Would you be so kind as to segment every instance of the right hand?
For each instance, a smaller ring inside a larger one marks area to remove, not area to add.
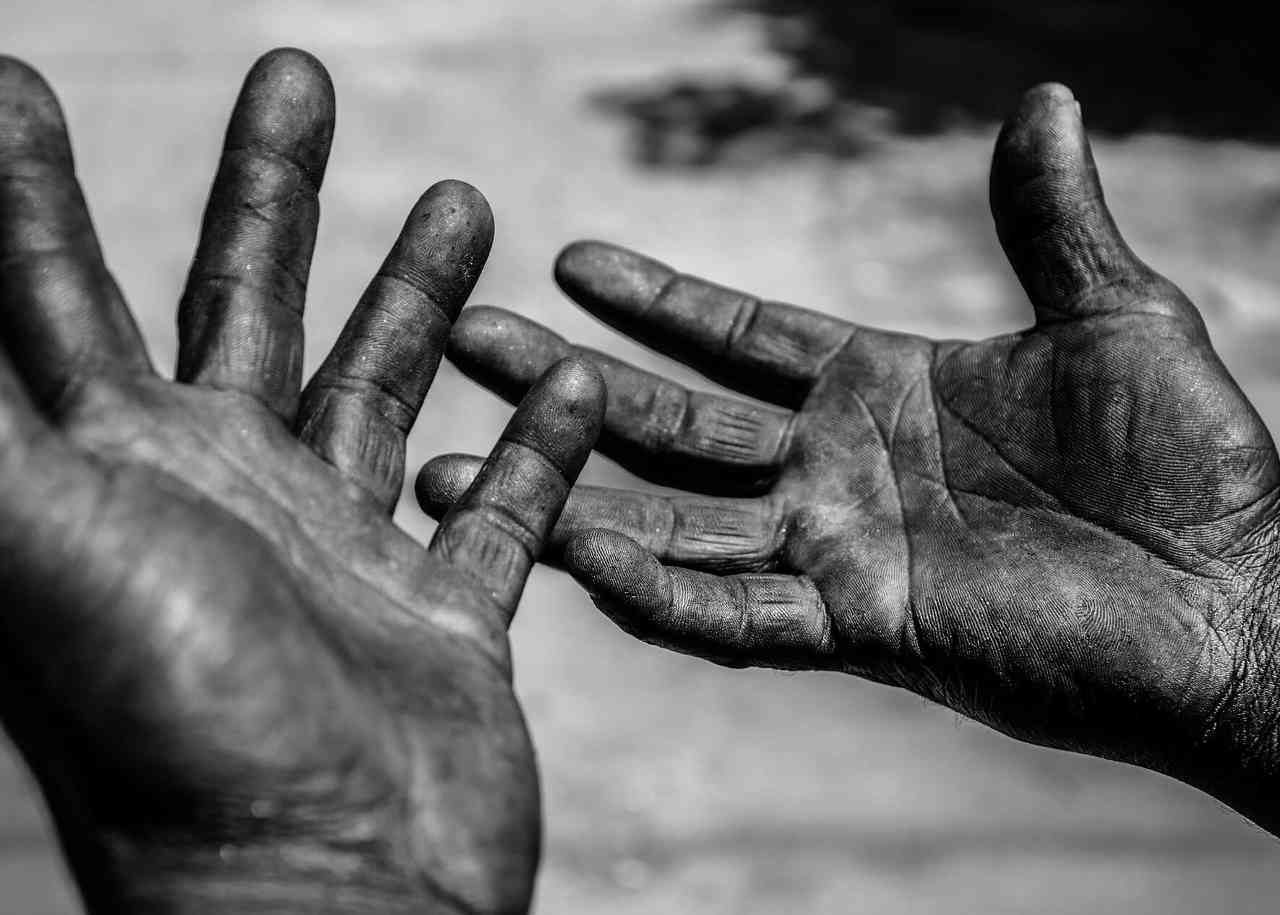
[[[236,106],[180,313],[177,379],[155,373],[123,299],[105,266],[74,174],[59,106],[39,75],[15,60],[0,63],[0,714],[44,791],[87,905],[92,912],[516,913],[528,910],[539,853],[541,818],[533,750],[512,685],[507,628],[531,565],[598,431],[604,394],[594,368],[572,363],[555,368],[519,408],[479,479],[425,549],[390,520],[403,475],[404,441],[435,373],[448,332],[488,256],[494,223],[484,197],[462,182],[442,182],[423,195],[331,353],[304,391],[301,387],[303,297],[317,222],[317,194],[333,128],[333,91],[322,65],[302,52],[269,53],[251,70]]]
[[[1218,359],[1194,307],[1179,290],[1132,255],[1106,209],[1076,103],[1065,87],[1044,85],[1028,93],[998,140],[990,186],[997,232],[1033,306],[1035,322],[1025,330],[981,341],[937,341],[865,327],[686,277],[648,258],[596,242],[573,245],[558,260],[557,279],[572,298],[613,327],[773,406],[693,391],[599,353],[583,351],[530,321],[496,309],[473,309],[455,328],[450,355],[466,373],[513,399],[551,362],[573,352],[594,360],[606,377],[610,397],[601,450],[644,478],[691,491],[674,497],[583,487],[573,494],[551,549],[614,621],[645,640],[727,664],[841,670],[906,687],[1019,738],[1149,765],[1199,784],[1273,828],[1280,822],[1273,777],[1279,765],[1280,658],[1275,651],[1278,463],[1269,432]],[[428,464],[418,482],[419,501],[438,517],[464,490],[476,461],[455,456]]]

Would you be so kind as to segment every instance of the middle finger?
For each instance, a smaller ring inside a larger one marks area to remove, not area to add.
[[[450,342],[449,356],[465,374],[514,403],[549,366],[571,354],[589,359],[602,371],[608,390],[607,411],[598,449],[630,471],[652,482],[712,494],[750,495],[768,490],[775,480],[790,446],[796,415],[790,411],[705,392],[694,391],[599,352],[574,346],[543,326],[497,307],[472,307],[459,319]]]

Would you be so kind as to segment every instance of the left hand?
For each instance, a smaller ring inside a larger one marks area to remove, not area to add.
[[[1279,462],[1268,431],[1214,353],[1198,312],[1181,292],[1131,253],[1107,212],[1075,100],[1061,85],[1029,91],[997,142],[990,190],[998,234],[1035,310],[1026,330],[977,341],[939,341],[862,326],[723,288],[611,245],[581,242],[562,254],[556,275],[568,294],[606,323],[765,403],[691,390],[600,353],[582,351],[532,322],[496,309],[473,309],[455,331],[450,353],[464,370],[510,399],[552,361],[574,352],[597,361],[608,382],[609,408],[600,448],[644,478],[694,491],[671,497],[584,487],[569,500],[553,550],[611,618],[641,638],[727,664],[841,670],[907,687],[1020,738],[1149,765],[1198,784],[1274,829],[1280,822],[1274,781],[1280,770],[1280,656],[1275,647]],[[429,464],[418,481],[420,502],[438,515],[464,488],[474,464],[455,456]]]

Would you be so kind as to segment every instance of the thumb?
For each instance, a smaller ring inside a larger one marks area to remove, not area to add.
[[[1025,92],[1015,113],[1005,123],[996,144],[990,179],[990,199],[997,233],[1006,254],[1035,309],[1038,323],[1051,322],[1125,310],[1149,310],[1153,299],[1182,311],[1195,311],[1175,287],[1140,261],[1122,238],[1108,210],[1081,117],[1081,108],[1068,88],[1059,84],[1046,83]]]

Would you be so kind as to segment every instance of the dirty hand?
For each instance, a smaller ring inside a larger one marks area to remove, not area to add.
[[[301,391],[302,308],[317,219],[317,196],[333,129],[333,96],[327,73],[311,56],[288,50],[267,54],[252,68],[236,105],[179,314],[180,353],[174,382],[153,372],[132,318],[104,263],[77,183],[59,105],[38,74],[15,60],[0,61],[0,714],[42,788],[87,906],[93,912],[521,912],[529,903],[539,846],[539,788],[529,738],[512,688],[507,628],[528,571],[598,430],[604,403],[599,373],[581,362],[558,365],[526,397],[479,478],[424,550],[389,519],[403,477],[404,441],[434,375],[447,334],[490,251],[493,218],[478,191],[455,181],[436,185],[421,198],[322,368]]]
[[[976,342],[931,340],[862,326],[722,288],[605,243],[577,243],[562,254],[555,272],[565,292],[609,325],[764,403],[686,389],[602,354],[582,351],[534,323],[499,309],[473,309],[456,327],[449,352],[464,372],[513,399],[550,363],[575,352],[600,366],[610,391],[601,451],[645,479],[690,491],[673,497],[586,487],[574,491],[550,549],[618,625],[648,641],[727,664],[841,670],[908,688],[1022,739],[1148,765],[1203,787],[1274,830],[1280,823],[1273,778],[1279,764],[1280,656],[1276,650],[1277,458],[1269,433],[1214,353],[1199,314],[1178,288],[1133,256],[1107,212],[1076,102],[1066,88],[1046,84],[1029,92],[1000,135],[990,180],[997,234],[1034,307],[1035,323],[1026,330]],[[418,482],[419,500],[437,516],[463,492],[478,461],[453,455],[428,464]]]

